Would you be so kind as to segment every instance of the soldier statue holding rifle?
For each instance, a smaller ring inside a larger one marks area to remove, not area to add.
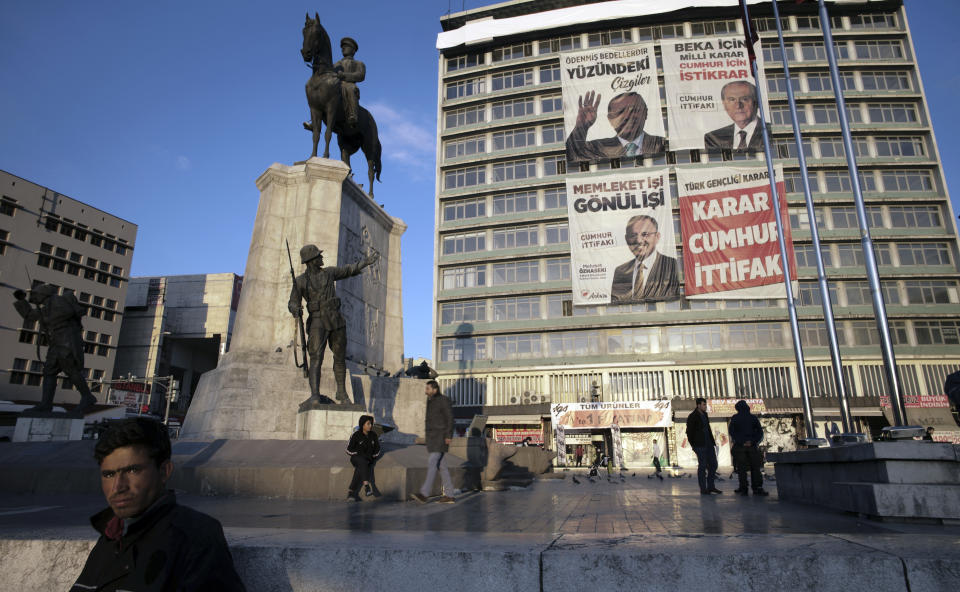
[[[346,322],[340,310],[340,299],[336,296],[335,281],[360,274],[364,268],[377,261],[380,255],[374,251],[356,263],[338,267],[323,267],[322,251],[316,245],[306,245],[300,251],[301,261],[308,269],[294,279],[287,309],[296,317],[302,317],[302,300],[306,300],[309,316],[306,324],[307,346],[309,357],[308,378],[312,397],[300,405],[301,412],[319,405],[334,403],[331,399],[319,393],[319,386],[323,356],[328,343],[334,357],[333,369],[336,386],[336,402],[350,404],[345,388],[346,366]]]
[[[84,361],[83,334],[81,319],[86,312],[86,306],[78,302],[72,294],[57,295],[58,287],[48,284],[39,284],[30,290],[29,296],[22,290],[14,291],[14,307],[27,323],[38,321],[41,333],[47,338],[47,356],[43,365],[42,398],[41,402],[24,413],[47,413],[52,411],[58,376],[62,370],[81,395],[80,403],[72,413],[81,417],[96,404],[96,398],[92,394],[82,374]],[[39,359],[39,344],[36,352]]]

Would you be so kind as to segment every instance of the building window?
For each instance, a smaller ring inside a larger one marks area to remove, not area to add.
[[[546,281],[561,281],[570,279],[570,257],[563,257],[561,258],[553,258],[545,260],[546,268]]]
[[[543,145],[564,142],[565,137],[563,124],[555,124],[549,125],[543,125],[541,129],[541,137]]]
[[[798,267],[816,267],[816,251],[813,245],[806,244],[800,245],[794,244],[794,252]],[[824,267],[832,267],[832,256],[829,245],[821,244],[821,253]]]
[[[494,133],[492,137],[493,151],[507,150],[532,146],[536,145],[536,128],[531,127],[529,128],[515,129],[507,131]]]
[[[551,66],[541,66],[539,70],[539,80],[541,84],[556,82],[560,82],[560,70],[559,63]]]
[[[8,231],[0,229],[0,256],[5,254],[6,247],[8,243],[9,233]]]
[[[785,186],[786,193],[803,193],[802,179],[799,171],[785,171],[783,175]],[[813,193],[819,192],[819,184],[817,176],[815,172],[808,173],[809,190]]]
[[[822,299],[818,283],[810,282],[800,282],[797,299],[800,306],[822,306]],[[830,295],[831,303],[835,306],[839,304],[837,284],[835,282],[828,285],[828,291]]]
[[[909,305],[922,304],[946,304],[958,302],[958,297],[957,282],[950,280],[904,280]]]
[[[485,82],[483,78],[477,78],[446,83],[446,99],[451,100],[476,95],[485,92]]]
[[[821,154],[821,158],[845,158],[845,153],[843,143],[840,138],[821,138],[818,140],[818,144]]]
[[[509,71],[492,75],[492,82],[491,86],[493,91],[524,87],[534,84],[533,68],[529,68],[521,70]]]
[[[545,114],[555,112],[562,112],[562,97],[558,95],[555,96],[541,97],[540,101],[541,103],[541,113]]]
[[[907,266],[914,265],[950,265],[949,246],[945,243],[920,242],[916,243],[901,243],[897,245],[897,249],[901,265]]]
[[[792,125],[793,123],[789,108],[786,106],[775,106],[770,108],[771,114],[771,122],[776,125]],[[797,112],[798,123],[803,124],[807,123],[806,111],[802,107],[798,107]]]
[[[445,158],[449,159],[476,154],[485,153],[486,150],[485,145],[486,140],[484,136],[473,137],[449,141],[445,142]]]
[[[17,207],[17,203],[14,199],[4,196],[0,200],[0,215],[3,215],[12,217],[15,215]]]
[[[808,213],[805,208],[791,208],[788,210],[789,214],[789,223],[791,228],[795,230],[810,230],[810,225]],[[823,221],[822,210],[815,210],[816,221],[819,227],[823,227]]]
[[[919,123],[919,117],[915,105],[907,103],[883,103],[877,104],[871,103],[866,106],[871,123]]]
[[[539,54],[543,55],[547,54],[573,50],[581,48],[581,35],[571,35],[542,41],[539,42]]]
[[[493,265],[493,286],[516,284],[534,283],[539,281],[539,263],[535,261],[524,261],[504,263],[498,263]]]
[[[939,206],[890,206],[889,210],[892,228],[932,228],[943,227]]]
[[[479,321],[485,321],[486,306],[485,301],[480,300],[478,301],[472,301],[445,303],[441,304],[441,324],[445,325]]]
[[[448,170],[444,175],[445,189],[452,189],[480,185],[486,183],[485,175],[486,171],[485,166],[477,166]]]
[[[536,159],[524,159],[526,160],[511,161],[493,164],[493,183],[499,182],[512,181],[536,177]]]
[[[768,73],[766,76],[769,93],[787,93],[787,84],[785,76],[783,74],[775,73]],[[795,74],[791,74],[791,80],[792,88],[795,93],[801,92],[801,87],[799,75]]]
[[[552,156],[544,157],[544,176],[562,175],[566,173],[566,157],[562,155],[558,156]]]
[[[601,345],[602,340],[600,331],[590,330],[592,331],[573,331],[548,334],[548,352],[551,357],[584,356],[602,354]]]
[[[450,221],[463,219],[467,219],[485,216],[485,207],[486,203],[484,198],[474,198],[470,199],[443,203],[444,221]]]
[[[833,90],[832,81],[829,75],[824,73],[807,73],[806,76],[808,92],[827,92]],[[837,111],[835,107],[833,111]]]
[[[541,318],[540,305],[540,296],[500,298],[493,300],[493,321],[501,321],[532,320]]]
[[[844,291],[847,301],[847,306],[868,305],[872,304],[872,299],[869,282],[865,281],[846,281],[843,285]]]
[[[493,196],[493,215],[503,215],[537,210],[537,199],[536,192],[532,191],[512,193],[497,195]]]
[[[960,321],[939,320],[933,321],[919,321],[914,321],[914,327],[918,345],[955,345],[960,344]]]
[[[899,192],[928,192],[933,190],[933,184],[932,177],[929,171],[923,170],[886,170],[881,173],[883,185],[886,192],[898,191]]]
[[[567,208],[566,188],[556,188],[554,189],[547,189],[544,193],[544,209]]]
[[[875,144],[878,157],[915,157],[926,155],[923,138],[915,136],[907,136],[905,137],[875,137]]]
[[[699,325],[697,326],[680,326],[664,327],[664,334],[667,350],[675,353],[707,351],[721,351],[724,347],[724,331],[719,325]]]
[[[632,38],[630,29],[620,29],[588,34],[588,47],[595,47],[609,45],[632,43]]]
[[[803,42],[801,45],[801,55],[804,61],[825,61],[827,60],[825,45],[821,42]]]
[[[468,338],[444,339],[440,341],[441,358],[441,362],[456,361],[482,360],[487,358],[486,351],[486,337],[466,337]]]
[[[445,127],[449,129],[481,123],[485,122],[485,109],[483,105],[447,111],[445,115]]]
[[[549,224],[545,226],[546,240],[546,244],[561,244],[569,242],[568,235],[568,223],[564,222],[565,223]]]
[[[462,234],[443,236],[443,254],[448,255],[481,251],[485,249],[485,232],[478,232],[474,233]]]
[[[821,321],[801,321],[799,325],[802,343],[806,347],[828,347],[829,345],[827,330],[825,323]],[[837,330],[836,334],[838,345],[846,345],[845,335],[842,330]]]
[[[761,44],[764,62],[782,62],[783,54],[780,49],[779,43],[775,42]],[[796,61],[796,57],[793,46],[789,43],[785,43],[785,46],[787,58],[790,62]]]
[[[538,230],[536,226],[527,226],[525,227],[501,229],[493,231],[493,250],[521,248],[538,245]]]
[[[856,58],[868,60],[883,60],[902,59],[904,56],[903,48],[900,41],[886,40],[879,41],[875,40],[865,40],[863,41],[855,41],[854,45]]]
[[[532,43],[523,43],[511,45],[492,50],[492,60],[494,63],[522,58],[532,56]]]
[[[826,171],[824,174],[824,183],[821,187],[821,192],[828,193],[852,192],[849,174],[847,171]],[[860,170],[859,176],[862,191],[876,191],[876,183],[872,172]]]
[[[902,90],[911,90],[910,76],[907,72],[899,71],[894,71],[884,72],[861,72],[861,82],[865,91]]]
[[[472,266],[452,268],[446,268],[442,270],[442,286],[444,290],[452,290],[464,288],[470,288],[486,286],[485,279],[486,268],[483,264],[478,266]]]
[[[447,67],[447,72],[451,72],[463,69],[474,67],[481,63],[480,57],[476,54],[468,54],[446,59]]]
[[[534,102],[532,98],[524,98],[514,100],[497,102],[493,103],[492,110],[494,120],[499,120],[531,115],[534,113]]]
[[[539,334],[525,334],[523,335],[500,335],[494,337],[494,359],[518,359],[537,358],[541,357],[541,338]]]
[[[837,244],[838,262],[840,267],[858,267],[863,266],[864,260],[862,247],[859,243],[855,244],[851,243]]]

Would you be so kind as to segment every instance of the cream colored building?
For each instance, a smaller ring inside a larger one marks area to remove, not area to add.
[[[600,17],[605,4],[566,0],[547,1],[513,0],[443,16],[439,38],[438,117],[435,268],[434,357],[444,391],[453,398],[463,422],[477,412],[489,414],[491,425],[549,431],[549,404],[590,400],[592,392],[603,402],[673,399],[675,421],[682,421],[696,397],[766,399],[787,419],[800,413],[799,390],[785,300],[674,301],[628,306],[572,307],[565,185],[564,138],[558,52],[644,41],[742,33],[738,7],[691,8],[677,12]],[[944,376],[960,367],[960,262],[952,209],[905,12],[900,2],[831,5],[832,23],[871,227],[901,377],[906,394],[941,395]],[[783,7],[782,19],[804,136],[847,381],[858,430],[871,431],[882,422],[878,396],[885,394],[880,351],[846,165],[815,2]],[[810,235],[771,7],[761,3],[750,8],[762,40],[775,157],[785,168],[789,216],[799,268],[798,312],[809,381],[821,428],[838,415]],[[608,164],[606,168],[649,167],[725,160],[722,153],[668,151],[664,156]],[[630,443],[627,433],[623,444],[644,458],[647,442]],[[683,445],[682,428],[669,437],[672,451]]]

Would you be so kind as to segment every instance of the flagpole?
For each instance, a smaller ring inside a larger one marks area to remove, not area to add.
[[[792,119],[793,129],[801,175],[801,179],[815,254],[818,282],[831,359],[834,382],[839,402],[839,407],[844,433],[852,433],[852,423],[848,395],[842,369],[842,360],[839,348],[830,293],[821,251],[821,246],[814,205],[808,177],[808,169],[803,147],[796,106],[777,2],[773,0],[772,2],[783,66],[787,84],[788,103]]]
[[[896,426],[906,426],[905,405],[897,370],[882,291],[880,286],[878,270],[867,218],[856,161],[838,69],[829,16],[823,0],[818,0],[820,22],[832,80],[848,168],[855,201],[865,265],[871,292],[875,317],[880,336],[883,361],[890,402]]]
[[[746,0],[740,0],[744,32],[752,71],[755,82],[758,119],[764,146],[765,156],[772,198],[773,208],[776,220],[778,238],[794,352],[798,371],[798,381],[800,386],[806,433],[815,437],[815,426],[813,422],[813,416],[805,370],[805,366],[793,292],[788,253],[784,236],[779,194],[777,190],[769,137],[763,111],[763,104],[759,73],[754,50],[753,32],[751,28]]]

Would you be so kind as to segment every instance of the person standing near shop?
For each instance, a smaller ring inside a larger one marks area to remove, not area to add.
[[[577,444],[575,448],[575,459],[577,467],[581,467],[584,454],[584,449],[582,444]]]
[[[661,476],[662,469],[660,461],[661,451],[658,441],[655,438],[653,441],[653,464],[655,468],[655,476],[662,481],[663,479],[662,474]]]
[[[744,496],[748,495],[747,483],[747,474],[749,469],[750,481],[755,496],[765,496],[770,495],[763,489],[762,462],[762,456],[758,447],[764,436],[762,427],[757,417],[750,413],[750,407],[743,399],[735,403],[736,414],[731,418],[728,429],[732,444],[732,455],[739,477],[739,487],[735,492]]]
[[[715,448],[716,443],[710,426],[707,411],[706,398],[695,398],[696,408],[689,414],[686,424],[686,436],[697,457],[698,463],[697,474],[701,495],[718,494],[723,493],[714,486],[718,464]]]

